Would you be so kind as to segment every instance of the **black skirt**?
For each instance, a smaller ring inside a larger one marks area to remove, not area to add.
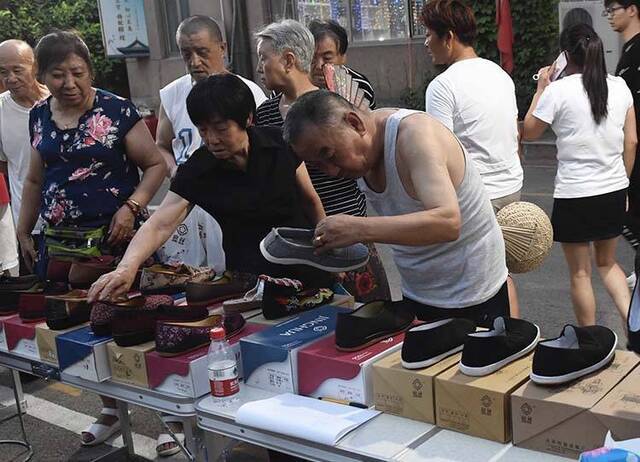
[[[554,241],[568,243],[589,242],[610,239],[620,235],[625,222],[626,196],[626,189],[600,195],[580,198],[560,199],[554,199],[553,211],[551,220],[554,234]]]

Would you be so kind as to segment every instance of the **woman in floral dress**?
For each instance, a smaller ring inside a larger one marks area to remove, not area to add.
[[[37,259],[31,234],[40,214],[49,227],[72,227],[95,228],[106,227],[108,234],[108,244],[111,248],[124,247],[130,238],[141,213],[159,188],[165,175],[165,165],[144,122],[131,102],[102,90],[92,87],[93,72],[89,49],[78,36],[70,32],[54,32],[42,38],[35,49],[40,79],[49,89],[51,96],[31,109],[29,126],[32,146],[32,151],[28,175],[24,183],[23,200],[17,232],[20,245],[26,264],[32,268]],[[83,444],[98,444],[117,431],[119,426],[114,400],[102,397],[104,407],[99,418],[82,436]],[[139,169],[143,172],[140,180]]]

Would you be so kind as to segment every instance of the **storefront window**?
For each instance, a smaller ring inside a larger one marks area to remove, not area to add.
[[[277,21],[286,18],[294,18],[305,24],[309,24],[314,19],[325,20],[332,19],[341,24],[347,31],[352,42],[380,42],[396,39],[405,39],[409,37],[424,36],[425,32],[420,19],[420,11],[427,0],[269,0],[268,4],[270,9],[271,19]]]

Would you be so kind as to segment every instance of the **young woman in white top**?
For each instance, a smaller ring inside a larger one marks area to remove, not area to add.
[[[628,177],[633,167],[637,142],[635,115],[632,96],[623,79],[607,75],[602,42],[590,25],[578,24],[561,33],[560,44],[568,62],[564,78],[550,83],[550,76],[555,69],[547,67],[540,70],[537,89],[524,122],[524,138],[530,140],[539,138],[549,125],[556,135],[558,167],[555,180],[554,203],[552,217],[554,240],[561,243],[569,268],[571,280],[571,293],[575,314],[580,325],[595,325],[595,300],[591,283],[591,244],[593,244],[597,269],[622,318],[626,320],[630,297],[624,274],[615,259],[617,239],[621,233],[625,217]]]

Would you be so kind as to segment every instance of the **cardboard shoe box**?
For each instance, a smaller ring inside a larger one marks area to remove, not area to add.
[[[371,374],[372,366],[376,361],[400,349],[404,338],[404,332],[383,340],[358,351],[346,352],[337,350],[335,344],[335,335],[328,336],[301,350],[298,354],[298,394],[314,397],[325,397],[355,402],[369,406],[373,404],[373,390]]]
[[[420,421],[435,424],[435,377],[448,369],[457,365],[462,354],[455,354],[427,368],[414,370],[403,368],[401,360],[401,351],[396,351],[373,364],[372,375],[374,402],[376,410]]]
[[[603,399],[638,364],[639,358],[631,352],[617,351],[613,363],[605,369],[563,386],[549,387],[540,386],[529,381],[512,394],[513,442],[517,446],[568,457],[578,458],[581,452],[590,450],[602,446],[607,429],[605,423],[589,410]],[[638,381],[635,385],[637,395]]]
[[[297,393],[298,387],[297,382],[298,376],[297,363],[299,350],[324,337],[334,333],[338,312],[349,312],[348,308],[342,308],[328,305],[304,312],[288,320],[242,339],[240,344],[244,370],[245,384],[278,393]]]
[[[147,383],[146,387],[168,393],[197,398],[210,392],[210,387],[207,370],[208,366],[207,356],[209,346],[207,345],[195,351],[171,357],[163,357],[155,351],[147,352],[145,356],[146,365]],[[241,332],[229,340],[230,346],[236,357],[239,378],[243,378],[243,365],[240,350],[240,342],[243,338],[264,330],[266,326],[251,323],[247,323]]]
[[[9,319],[16,317],[18,317],[19,316],[14,314],[12,315],[4,316],[0,316],[0,351],[8,352],[9,350],[7,342],[5,326],[4,327],[4,322]]]
[[[36,342],[39,353],[40,360],[58,367],[58,356],[56,344],[56,340],[57,336],[85,327],[88,324],[83,324],[62,330],[52,330],[44,323],[36,324]]]
[[[108,357],[111,373],[111,381],[145,388],[148,388],[148,378],[146,360],[146,353],[155,350],[155,342],[151,341],[142,344],[128,347],[120,347],[114,341],[107,344]]]
[[[108,358],[107,349],[107,345],[113,338],[109,336],[98,336],[94,334],[88,326],[56,336],[56,346],[58,354],[58,360],[60,371],[69,375],[96,382],[101,382],[110,378],[111,374]]]
[[[12,353],[29,359],[40,360],[40,357],[36,341],[36,327],[39,323],[29,323],[23,322],[18,316],[14,316],[4,321],[4,329],[6,337],[8,350]]]
[[[457,366],[451,368],[436,377],[436,422],[437,426],[461,432],[466,434],[499,442],[505,443],[511,440],[511,425],[510,394],[523,383],[528,380],[531,369],[532,353],[484,377],[473,377],[462,374]]]

